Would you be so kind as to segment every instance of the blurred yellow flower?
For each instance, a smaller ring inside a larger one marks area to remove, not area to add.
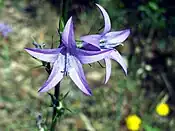
[[[138,131],[140,127],[141,123],[141,121],[140,117],[136,116],[138,115],[132,114],[134,115],[130,115],[125,119],[127,128],[132,131]]]
[[[169,106],[167,106],[169,105],[165,103],[161,103],[156,106],[156,111],[158,115],[163,116],[167,116],[169,114],[170,110]]]

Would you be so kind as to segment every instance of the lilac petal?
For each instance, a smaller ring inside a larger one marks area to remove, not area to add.
[[[130,33],[130,30],[128,29],[125,30],[112,32],[107,33],[103,38],[105,41],[106,39],[106,42],[110,44],[110,43],[114,43],[119,44],[124,41],[126,40]]]
[[[69,68],[69,75],[72,80],[78,87],[81,91],[88,95],[91,95],[91,91],[89,87],[88,88],[88,84],[85,78],[85,77],[82,66],[80,62],[81,61],[78,61],[76,57],[73,57],[69,60],[71,60],[71,68]]]
[[[44,83],[44,85],[40,88],[38,92],[46,92],[52,88],[55,87],[58,82],[60,82],[63,77],[64,66],[63,68],[62,63],[63,65],[65,60],[64,56],[60,56],[59,59],[56,60],[53,66],[53,68],[50,75],[49,76],[48,80]]]
[[[100,49],[99,43],[100,45],[99,41],[100,42],[101,35],[96,35],[98,34],[94,35],[89,35],[80,37],[81,40],[94,46],[99,49]]]
[[[83,45],[81,49],[92,51],[99,51],[100,50],[98,46],[98,48],[88,43],[84,42],[81,44]]]
[[[88,51],[80,49],[77,49],[77,56],[79,60],[80,60],[82,64],[87,64],[91,63],[96,62],[103,59],[108,56],[111,52],[113,50],[109,49],[105,49],[102,51]]]
[[[126,64],[124,60],[118,51],[116,49],[115,51],[113,50],[110,55],[110,58],[118,62],[121,66],[125,73],[126,76],[127,74],[127,68]]]
[[[105,84],[107,83],[110,77],[111,73],[111,60],[108,58],[103,59],[105,60],[106,67],[106,71]]]
[[[98,4],[96,4],[101,11],[104,19],[105,25],[104,30],[102,34],[105,34],[111,30],[111,24],[110,19],[108,14],[104,8]]]
[[[60,52],[60,50],[63,48],[51,49],[44,49],[30,48],[25,48],[25,49],[28,53],[34,57],[43,61],[50,62],[54,62],[57,58],[57,57]]]
[[[65,26],[64,30],[62,34],[62,39],[63,43],[66,47],[71,48],[76,46],[74,37],[74,33],[73,26],[72,17],[70,17]]]

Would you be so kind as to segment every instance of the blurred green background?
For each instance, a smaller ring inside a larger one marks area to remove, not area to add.
[[[105,71],[98,63],[93,64],[91,68],[88,64],[84,66],[85,72],[90,86],[93,92],[93,96],[89,97],[82,94],[69,78],[65,78],[61,83],[61,93],[65,94],[67,91],[71,91],[64,101],[64,105],[68,107],[72,112],[66,112],[63,118],[57,123],[57,131],[128,131],[125,121],[128,115],[135,114],[139,116],[142,122],[140,131],[175,131],[175,96],[174,88],[175,86],[175,63],[174,59],[175,49],[175,6],[172,1],[168,0],[75,0],[68,0],[67,11],[68,16],[73,16],[76,38],[89,32],[96,33],[103,24],[103,20],[101,15],[94,3],[98,3],[104,7],[108,12],[112,22],[112,30],[131,29],[131,33],[128,39],[124,42],[124,46],[117,48],[126,60],[128,64],[128,76],[126,77],[117,63],[113,61],[112,70],[112,74],[109,82],[105,86],[103,83]],[[42,63],[29,56],[24,50],[25,47],[35,47],[32,45],[33,39],[39,43],[45,43],[47,48],[51,47],[52,39],[56,48],[58,37],[56,33],[60,12],[60,0],[0,0],[0,23],[6,23],[13,31],[5,38],[1,31],[0,42],[0,131],[38,131],[40,126],[45,127],[50,121],[52,112],[52,108],[49,107],[50,103],[50,98],[46,93],[40,94],[36,93],[38,89],[47,78],[47,73],[44,68],[40,66]],[[171,112],[166,116],[162,117],[157,114],[155,109],[158,104],[163,102],[168,104]]]

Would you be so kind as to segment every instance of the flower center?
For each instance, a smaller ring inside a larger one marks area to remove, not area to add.
[[[100,47],[103,49],[112,49],[117,46],[119,45],[123,45],[120,43],[116,43],[113,41],[111,40],[113,39],[109,40],[104,38],[101,38],[100,41]]]

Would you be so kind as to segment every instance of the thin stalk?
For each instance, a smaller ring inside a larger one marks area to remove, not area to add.
[[[50,131],[55,131],[56,124],[57,122],[57,118],[55,118],[57,113],[57,108],[59,105],[59,100],[60,86],[60,82],[55,86],[55,90],[54,94],[56,101],[54,104],[53,108],[52,121]]]

